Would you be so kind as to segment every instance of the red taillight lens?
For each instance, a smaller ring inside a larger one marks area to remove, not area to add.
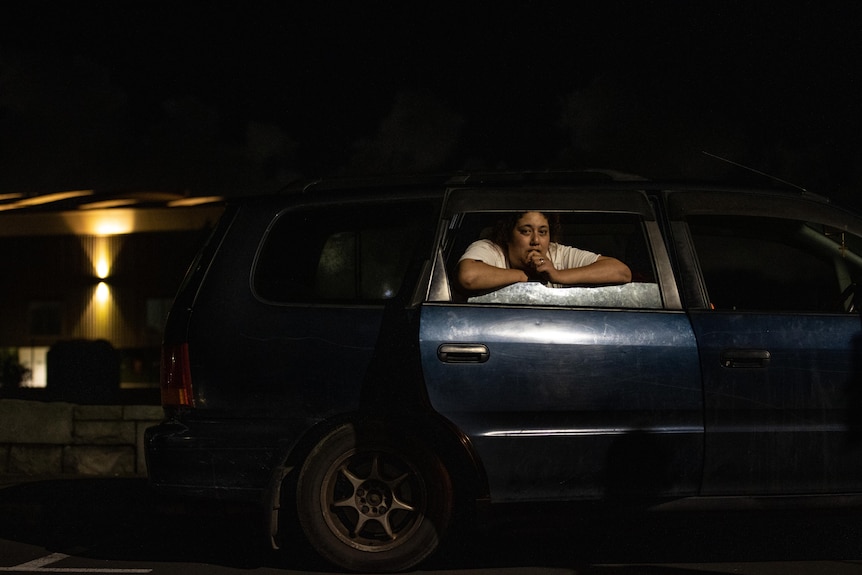
[[[162,351],[160,379],[161,393],[161,402],[163,406],[177,406],[194,407],[188,349],[187,342],[182,344],[164,345]]]

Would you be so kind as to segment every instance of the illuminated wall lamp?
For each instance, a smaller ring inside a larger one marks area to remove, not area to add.
[[[94,296],[95,301],[101,304],[104,304],[108,302],[110,298],[110,290],[107,283],[105,281],[101,281],[97,284]]]

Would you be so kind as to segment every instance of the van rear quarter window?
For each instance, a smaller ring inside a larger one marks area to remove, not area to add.
[[[373,204],[328,206],[324,208],[302,208],[281,213],[266,236],[255,267],[253,284],[257,297],[274,302],[373,302],[391,299],[398,294],[410,263],[415,256],[418,243],[435,211],[425,201],[385,205]]]

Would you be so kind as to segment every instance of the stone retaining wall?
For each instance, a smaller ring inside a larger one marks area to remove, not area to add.
[[[0,403],[0,474],[43,476],[60,475],[115,476],[145,476],[146,470],[143,443],[144,430],[160,421],[163,415],[161,407],[148,405],[79,405],[61,402],[44,402],[9,399],[2,399]]]

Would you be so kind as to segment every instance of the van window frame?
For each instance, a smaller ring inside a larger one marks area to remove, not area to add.
[[[508,213],[516,211],[536,210],[563,214],[630,217],[640,219],[646,248],[650,255],[654,272],[654,281],[658,284],[664,309],[681,309],[681,303],[676,283],[651,199],[643,190],[621,189],[584,189],[557,187],[537,187],[516,189],[484,188],[479,190],[467,188],[453,188],[448,191],[426,301],[459,303],[450,275],[453,230],[467,214],[482,213]],[[588,250],[590,246],[578,246]]]

